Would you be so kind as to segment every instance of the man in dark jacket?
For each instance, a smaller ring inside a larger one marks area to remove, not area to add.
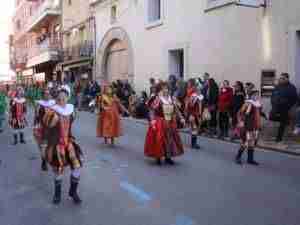
[[[271,100],[272,108],[272,113],[273,115],[277,114],[280,116],[278,117],[280,124],[277,135],[276,140],[276,142],[281,142],[284,134],[285,129],[288,124],[288,117],[290,109],[297,103],[298,98],[297,91],[296,87],[292,84],[290,83],[289,78],[289,74],[287,73],[283,73],[280,77],[278,85],[277,85],[272,94]]]

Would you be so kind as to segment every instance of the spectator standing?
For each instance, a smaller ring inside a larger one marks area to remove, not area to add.
[[[248,81],[245,85],[245,89],[246,99],[249,99],[250,98],[250,94],[251,94],[255,87],[255,85],[253,83],[249,82]]]
[[[150,95],[150,96],[156,93],[156,82],[154,78],[150,78],[149,80],[150,84],[150,93],[149,91]]]
[[[223,81],[223,85],[220,90],[218,101],[219,119],[219,127],[220,131],[219,138],[225,138],[229,136],[229,126],[230,110],[232,105],[233,95],[233,91],[228,80]]]
[[[238,121],[237,117],[238,113],[243,105],[245,101],[246,94],[245,93],[244,87],[242,82],[238,81],[237,81],[234,86],[234,93],[232,103],[232,107],[231,112],[232,120],[233,134],[232,139],[234,139],[238,137],[239,135],[238,129],[237,124],[238,126]]]
[[[168,83],[170,94],[172,97],[175,95],[177,89],[176,85],[177,81],[177,79],[175,75],[170,75],[168,81]]]
[[[219,89],[217,84],[213,78],[210,78],[208,81],[208,85],[207,90],[204,96],[205,96],[205,101],[211,115],[211,119],[209,122],[209,126],[210,134],[212,135],[216,135],[217,133],[217,109],[218,103]]]
[[[271,120],[277,120],[281,123],[280,124],[277,135],[276,140],[277,143],[281,142],[287,125],[288,125],[289,116],[289,112],[293,106],[297,103],[298,97],[296,87],[292,84],[290,83],[289,78],[289,74],[287,73],[283,73],[280,77],[278,85],[275,88],[273,92],[271,97],[271,101],[272,109],[270,117]],[[278,116],[277,118],[273,118],[275,117],[275,115],[279,115]]]
[[[123,88],[123,93],[124,99],[124,103],[123,103],[127,110],[129,109],[129,99],[132,94],[133,94],[133,90],[127,79],[125,81],[124,79]]]
[[[7,100],[5,92],[4,87],[1,87],[0,94],[0,133],[3,132],[3,122],[5,119],[5,115],[7,108]]]

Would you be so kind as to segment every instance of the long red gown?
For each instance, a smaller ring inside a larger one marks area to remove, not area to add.
[[[145,156],[153,158],[171,157],[175,157],[184,154],[184,149],[182,144],[181,139],[177,130],[176,116],[174,112],[171,121],[166,120],[164,115],[163,108],[164,103],[161,98],[157,97],[149,106],[153,113],[151,122],[150,122],[145,141],[144,152]],[[174,106],[173,102],[170,103]]]
[[[119,114],[120,109],[120,105],[119,100],[115,97],[110,97],[104,95],[104,96],[100,97],[100,106],[101,110],[98,117],[97,124],[97,132],[96,130],[97,137],[110,138],[114,138],[119,137],[122,135],[120,113]]]

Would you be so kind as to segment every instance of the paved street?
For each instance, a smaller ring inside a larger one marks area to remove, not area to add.
[[[38,150],[32,138],[30,130],[27,131],[27,145],[20,145],[16,148],[10,145],[11,137],[8,131],[0,135],[0,157],[2,161],[0,165],[0,225],[7,225],[300,225],[300,181],[299,177],[300,165],[300,158],[272,152],[261,151],[255,155],[261,166],[257,167],[246,165],[241,167],[233,163],[233,159],[237,146],[232,144],[208,139],[201,139],[202,150],[198,151],[188,149],[183,157],[176,159],[176,165],[158,167],[150,160],[146,160],[143,155],[144,138],[146,129],[144,125],[135,123],[128,120],[124,122],[124,136],[120,138],[115,148],[104,146],[102,140],[95,138],[95,116],[87,113],[81,113],[75,127],[74,131],[86,155],[80,187],[80,194],[84,201],[81,206],[76,206],[66,197],[69,184],[68,171],[64,180],[64,193],[62,204],[58,206],[52,206],[53,181],[51,172],[44,173],[40,171],[40,163]]]

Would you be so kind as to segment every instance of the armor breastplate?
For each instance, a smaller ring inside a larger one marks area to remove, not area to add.
[[[174,111],[174,106],[171,104],[162,104],[162,107],[165,120],[169,121],[173,119],[172,118]]]

